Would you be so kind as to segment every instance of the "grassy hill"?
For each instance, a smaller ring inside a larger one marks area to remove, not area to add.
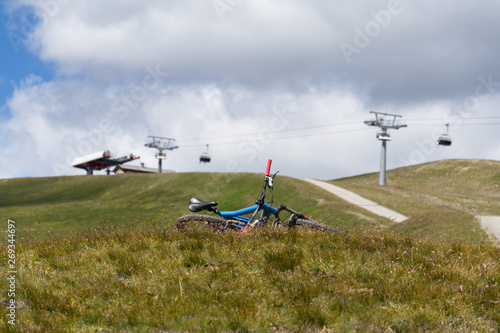
[[[286,203],[324,223],[342,228],[340,233],[266,228],[220,234],[204,231],[179,232],[173,227],[177,217],[187,213],[187,201],[193,196],[218,201],[221,207],[232,209],[251,203],[260,195],[262,176],[250,174],[182,174],[16,179],[0,181],[0,211],[6,219],[16,220],[16,327],[7,323],[10,281],[0,278],[0,326],[4,332],[175,332],[179,331],[298,332],[496,332],[500,330],[500,249],[484,241],[486,237],[475,223],[471,209],[492,214],[497,212],[498,163],[483,161],[443,161],[436,163],[389,171],[387,187],[378,187],[376,174],[339,180],[334,182],[410,216],[410,221],[395,225],[346,203],[306,182],[281,176],[275,180],[275,201]],[[8,253],[3,239],[0,260],[7,264]],[[458,184],[447,180],[451,176],[462,181]],[[419,236],[408,236],[398,230]]]
[[[0,180],[0,214],[15,221],[19,224],[19,237],[31,237],[49,233],[89,230],[109,225],[130,224],[137,226],[145,226],[155,222],[172,226],[178,217],[187,213],[187,203],[191,197],[218,201],[221,209],[230,210],[250,205],[259,197],[263,176],[254,174],[179,173],[175,174],[153,175],[87,176],[15,179]],[[369,174],[332,181],[332,183],[348,189],[410,217],[405,223],[395,225],[386,220],[345,202],[328,193],[300,180],[278,176],[275,183],[275,202],[286,204],[326,224],[347,229],[379,224],[397,231],[420,237],[435,239],[463,239],[476,244],[486,240],[487,236],[475,218],[476,215],[500,215],[500,162],[480,160],[446,160],[392,170],[387,173],[388,186],[378,187],[378,173]]]
[[[66,236],[48,236],[18,243],[16,301],[18,305],[15,328],[6,323],[8,310],[0,305],[0,326],[3,332],[182,332],[192,331],[227,332],[497,332],[500,328],[500,313],[498,309],[500,297],[500,249],[487,245],[473,245],[461,242],[443,242],[423,241],[375,227],[349,232],[336,233],[264,228],[242,233],[232,232],[218,234],[207,231],[182,233],[156,224],[148,228],[112,227]],[[0,283],[4,298],[10,282],[3,278]],[[7,251],[1,251],[0,260],[7,262]]]
[[[173,226],[178,217],[188,213],[187,205],[191,197],[217,201],[221,209],[230,210],[253,205],[254,201],[259,198],[263,182],[263,176],[254,174],[220,174],[198,173],[181,173],[177,174],[149,175],[88,176],[36,178],[0,180],[0,214],[18,223],[19,237],[36,236],[40,234],[90,230],[100,226],[130,224],[137,226],[146,226],[155,222]],[[319,190],[312,185],[299,180],[286,177],[277,177],[275,181],[274,199],[306,214],[316,218],[323,223],[347,229],[387,222],[328,193]]]
[[[410,217],[408,221],[394,226],[392,230],[408,233],[415,236],[436,239],[446,238],[451,239],[461,238],[473,242],[482,242],[486,236],[475,217],[477,215],[500,215],[500,162],[485,160],[443,160],[434,162],[391,170],[387,172],[387,186],[378,186],[378,173],[369,174],[331,181],[332,183],[350,190]]]

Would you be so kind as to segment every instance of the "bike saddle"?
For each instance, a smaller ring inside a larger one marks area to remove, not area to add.
[[[192,212],[197,212],[211,208],[215,207],[217,206],[217,202],[211,201],[203,201],[197,198],[191,198],[189,204],[188,209]]]

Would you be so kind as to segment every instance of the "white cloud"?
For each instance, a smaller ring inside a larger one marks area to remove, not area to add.
[[[210,1],[111,1],[55,0],[44,2],[24,0],[12,5],[11,13],[21,4],[34,5],[43,19],[27,41],[39,57],[54,64],[57,72],[53,81],[30,77],[20,84],[7,104],[12,118],[0,125],[2,132],[10,138],[2,148],[0,177],[32,176],[82,173],[66,165],[77,155],[109,148],[113,153],[132,152],[142,155],[141,161],[156,166],[154,152],[143,147],[148,135],[172,136],[179,140],[180,149],[168,153],[166,167],[182,171],[227,171],[236,165],[245,171],[260,171],[268,157],[279,161],[277,168],[289,175],[328,178],[378,170],[379,144],[375,139],[375,131],[362,124],[369,110],[401,114],[409,118],[434,118],[438,115],[453,116],[453,104],[473,95],[480,76],[490,76],[499,83],[497,31],[500,27],[496,15],[499,5],[490,1],[399,2],[402,9],[370,36],[368,45],[359,48],[349,65],[339,46],[341,42],[355,44],[357,31],[365,31],[394,1],[375,1],[369,3],[285,0],[275,1],[243,1],[221,15]],[[389,166],[396,167],[421,156],[435,127],[410,127],[393,133],[394,140],[389,145]],[[437,150],[424,154],[425,161],[445,157],[474,157],[495,158],[498,148],[480,142],[491,142],[494,133],[486,130],[475,140],[461,139],[461,132],[468,136],[472,132],[456,129],[457,149]],[[495,86],[492,95],[473,112],[477,116],[493,114],[500,87]],[[197,157],[207,142],[214,157],[211,165],[199,165]],[[310,129],[291,132],[281,131],[305,127]],[[304,136],[285,140],[283,136]],[[341,126],[320,127],[337,123]]]

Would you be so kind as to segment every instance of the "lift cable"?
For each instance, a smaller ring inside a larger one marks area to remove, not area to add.
[[[273,131],[274,134],[289,132],[300,131],[314,129],[330,127],[339,126],[351,125],[356,124],[360,124],[361,120],[357,121],[353,121],[349,122],[332,124],[322,125],[311,126],[307,127],[287,129],[277,131]],[[221,136],[199,138],[183,139],[176,140],[177,142],[198,141],[209,140],[220,139],[240,137],[256,135],[261,134],[261,132],[250,132],[248,133],[240,134],[236,134]]]
[[[437,121],[437,120],[441,121],[456,120],[461,120],[465,121],[469,120],[492,119],[500,119],[500,116],[489,116],[487,117],[457,117],[437,118],[413,118],[405,119],[406,122],[417,121]]]
[[[308,134],[290,135],[282,137],[273,137],[271,141],[284,140],[293,139],[298,138],[311,137],[315,136],[328,135],[340,133],[355,132],[371,130],[368,128],[359,128],[361,129],[356,129],[344,130],[325,132]],[[213,146],[232,145],[252,142],[254,140],[249,140],[243,141],[233,141],[218,143],[212,143],[209,145]],[[206,146],[203,144],[189,144],[187,145],[180,145],[181,148],[188,147],[193,147]]]
[[[466,126],[487,126],[496,125],[500,125],[500,122],[496,123],[468,123],[455,124],[455,127]],[[443,126],[443,124],[441,123],[437,124],[439,123],[434,124],[432,123],[427,123],[423,124],[411,124],[411,126]]]
[[[269,133],[274,135],[273,140],[285,140],[289,139],[310,137],[340,133],[345,133],[370,130],[369,128],[358,128],[332,131],[315,133],[280,136],[282,134],[293,132],[305,131],[324,128],[362,124],[364,120],[353,121],[340,123],[320,125],[286,129],[278,131],[270,131]],[[226,142],[210,143],[210,145],[214,146],[231,145],[251,142],[251,140],[242,140],[241,137],[249,137],[264,134],[262,132],[253,132],[209,137],[189,138],[176,140],[176,142],[181,143],[179,146],[184,147],[195,147],[206,146],[207,141],[228,139]],[[440,121],[445,121],[449,122],[455,120],[468,121],[473,120],[500,119],[499,115],[498,116],[482,117],[430,118],[424,118],[404,119],[411,126],[443,126],[443,123],[413,123],[411,122]],[[500,122],[491,122],[487,123],[462,123],[455,126],[489,126],[500,125]],[[194,143],[190,144],[183,144],[190,142],[195,142],[198,141],[203,141],[203,143],[198,144]],[[141,154],[142,156],[146,156],[154,154],[149,152]],[[142,148],[142,146],[137,146],[132,149]]]

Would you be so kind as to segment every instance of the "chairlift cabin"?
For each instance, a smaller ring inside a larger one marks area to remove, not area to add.
[[[450,124],[446,124],[447,130],[446,134],[443,134],[438,138],[437,143],[438,145],[443,146],[451,146],[452,144],[452,138],[448,135],[449,125]]]
[[[444,134],[438,138],[437,144],[443,146],[451,146],[452,142],[452,140],[450,136],[446,134]]]
[[[199,159],[200,163],[207,163],[211,162],[211,158],[208,152],[208,148],[209,146],[207,143],[207,151],[203,153],[201,153]]]
[[[155,156],[157,159],[166,159],[167,157],[166,153],[160,152],[161,153],[156,153]]]
[[[384,131],[382,132],[378,132],[376,136],[378,140],[383,141],[390,141],[391,139],[391,138],[388,132]]]

